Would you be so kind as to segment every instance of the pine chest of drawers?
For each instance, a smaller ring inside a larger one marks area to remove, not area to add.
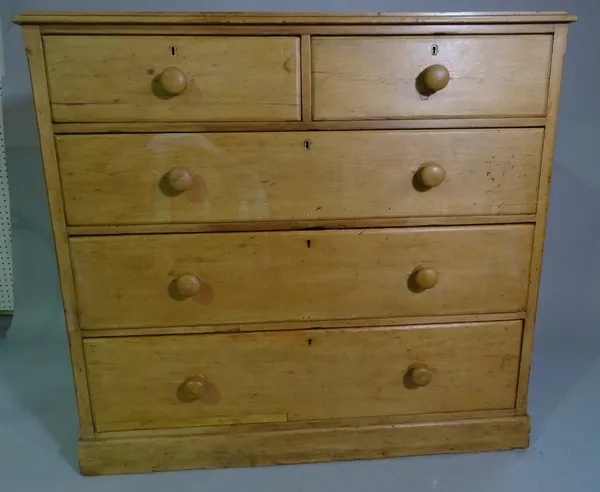
[[[15,20],[24,26],[67,323],[80,420],[79,454],[82,474],[106,474],[209,467],[226,467],[510,449],[528,446],[527,391],[563,57],[570,15],[551,13],[457,14],[268,14],[28,13]]]

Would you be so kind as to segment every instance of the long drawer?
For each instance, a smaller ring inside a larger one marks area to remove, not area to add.
[[[520,321],[507,322],[341,330],[315,330],[284,332],[86,339],[84,345],[94,422],[98,431],[213,425],[247,422],[269,422],[514,408],[522,326]]]
[[[44,40],[49,90],[53,119],[59,122],[79,122],[108,121],[131,122],[171,121],[267,121],[298,120],[300,104],[299,65],[299,39],[295,37],[219,36],[76,36],[46,35]]]
[[[317,120],[340,120],[427,117],[540,116],[545,115],[552,44],[552,35],[530,35],[500,36],[489,35],[485,36],[401,37],[314,37],[312,47],[314,115]]]
[[[533,229],[531,225],[282,232],[76,237],[70,239],[80,323],[82,329],[90,329],[209,325],[297,320],[354,319],[402,316],[518,312],[525,308]]]
[[[381,131],[347,132],[100,135],[65,135],[56,137],[67,222],[71,225],[136,224],[187,222],[297,220],[352,218],[386,218],[416,216],[535,214],[543,129],[526,129],[427,131]]]

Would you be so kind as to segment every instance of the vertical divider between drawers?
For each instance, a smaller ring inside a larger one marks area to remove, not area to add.
[[[311,40],[311,35],[307,34],[302,34],[300,37],[301,74],[301,97],[302,121],[312,121],[313,108],[312,95],[312,77]]]

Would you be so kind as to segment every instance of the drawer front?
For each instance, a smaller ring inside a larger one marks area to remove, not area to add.
[[[533,229],[531,225],[284,232],[78,237],[70,239],[81,328],[89,329],[233,324],[237,323],[361,318],[478,313],[518,312],[525,308]]]
[[[517,35],[513,36],[482,36],[472,37],[456,36],[434,37],[313,37],[313,69],[314,113],[316,120],[378,119],[421,117],[540,116],[545,114],[552,41],[552,35]],[[443,65],[450,80],[444,88],[444,69],[425,71],[430,66]]]
[[[342,330],[318,330],[233,334],[85,339],[84,346],[94,419],[98,431],[227,424],[249,422],[300,421],[304,420],[513,408],[520,351],[521,321],[506,322]]]
[[[102,224],[137,224],[187,222],[293,220],[429,216],[517,214],[535,213],[543,129],[526,129],[427,131],[377,131],[353,132],[169,134],[111,135],[68,135],[56,137],[67,222],[71,225]]]
[[[299,120],[299,42],[297,37],[125,36],[44,36],[44,45],[48,70],[48,79],[53,118],[59,122],[122,121],[230,121]]]

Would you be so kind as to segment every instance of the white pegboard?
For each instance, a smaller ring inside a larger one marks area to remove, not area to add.
[[[13,283],[12,250],[11,221],[6,156],[3,125],[2,106],[2,78],[0,75],[0,314],[5,314],[13,311]],[[2,66],[1,60],[2,55],[0,46],[0,66]]]

